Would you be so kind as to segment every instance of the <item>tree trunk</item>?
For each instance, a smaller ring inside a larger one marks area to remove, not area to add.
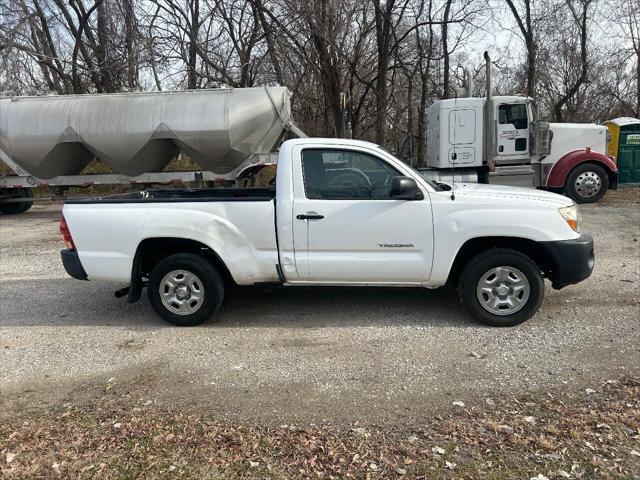
[[[428,85],[426,75],[423,75],[421,84],[418,117],[417,121],[418,123],[418,132],[417,167],[425,166],[426,162],[426,110],[428,90]]]
[[[326,104],[329,110],[334,129],[334,135],[341,139],[344,135],[342,117],[342,110],[340,106],[341,82],[338,60],[332,52],[336,49],[330,44],[331,40],[328,34],[331,31],[330,24],[333,20],[331,14],[327,9],[327,0],[320,0],[316,5],[315,9],[310,15],[309,22],[312,38],[318,57],[320,79]]]
[[[533,24],[531,8],[531,0],[524,0],[524,5],[525,9],[524,20],[517,10],[512,0],[506,0],[508,6],[517,24],[525,44],[527,52],[527,77],[526,88],[527,96],[535,98],[536,76],[536,63],[537,49]]]
[[[273,33],[273,29],[272,25],[268,23],[263,9],[265,8],[263,5],[262,0],[254,0],[253,6],[256,10],[259,21],[265,36],[265,40],[267,48],[276,79],[277,83],[281,85],[285,84],[280,63],[277,54],[275,41]]]
[[[122,0],[122,4],[124,16],[125,30],[125,45],[127,60],[127,81],[129,89],[134,89],[138,87],[138,62],[136,50],[136,20],[133,5],[133,0]]]
[[[640,47],[637,52],[636,67],[636,100],[635,117],[640,119]]]
[[[527,83],[526,92],[528,97],[535,98],[536,74],[536,47],[534,43],[532,35],[528,34],[526,39],[527,57]]]
[[[109,42],[107,2],[102,0],[97,7],[97,31],[98,43],[96,53],[100,80],[97,86],[98,92],[112,93],[114,89],[111,81],[110,68],[108,64],[108,44]]]
[[[375,19],[376,37],[378,58],[377,67],[377,74],[375,90],[376,100],[376,113],[375,122],[376,142],[384,147],[386,138],[387,104],[388,81],[387,76],[390,60],[390,43],[392,31],[392,16],[395,0],[387,0],[386,4],[381,4],[379,0],[374,1],[375,13]]]
[[[408,110],[407,115],[407,128],[409,143],[409,163],[413,166],[414,153],[413,144],[414,146],[413,123],[414,123],[413,118],[413,76],[410,76],[408,81],[407,92],[408,102],[407,106]]]
[[[200,24],[199,0],[193,0],[190,5],[191,13],[191,26],[189,34],[188,54],[187,65],[187,89],[196,89],[198,80],[197,69],[197,62],[198,44],[197,46]]]

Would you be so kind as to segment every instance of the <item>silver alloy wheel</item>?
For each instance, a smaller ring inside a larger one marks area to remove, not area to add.
[[[517,268],[510,266],[498,266],[490,269],[481,276],[476,289],[477,297],[482,307],[490,313],[501,316],[514,314],[525,306],[530,295],[531,288],[528,280],[524,274]]]
[[[602,186],[602,182],[600,176],[596,172],[590,171],[585,171],[578,176],[575,182],[574,186],[576,191],[581,197],[585,198],[589,198],[594,196],[600,191]]]
[[[173,313],[180,315],[189,315],[194,313],[200,309],[204,302],[205,297],[205,293],[203,284],[196,274],[185,270],[175,270],[166,274],[162,279],[159,286],[159,290],[160,296],[163,306]]]

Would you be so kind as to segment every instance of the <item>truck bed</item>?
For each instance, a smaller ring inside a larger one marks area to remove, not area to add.
[[[266,188],[202,188],[154,189],[128,193],[86,198],[73,198],[65,200],[65,204],[125,203],[154,203],[177,202],[247,202],[270,201],[274,199],[276,194],[274,186]]]
[[[183,188],[177,189],[160,189],[101,197],[69,200],[64,205],[63,214],[73,237],[84,270],[91,280],[109,279],[128,283],[131,275],[133,260],[141,242],[170,238],[196,242],[203,248],[209,248],[222,258],[229,259],[229,272],[238,284],[249,285],[259,282],[278,281],[278,254],[275,227],[275,188]]]

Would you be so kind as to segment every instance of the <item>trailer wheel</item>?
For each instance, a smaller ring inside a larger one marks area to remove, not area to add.
[[[609,183],[609,177],[604,169],[598,165],[591,163],[585,163],[577,166],[570,172],[567,178],[564,189],[564,193],[578,203],[592,203],[596,202],[602,198],[608,189]]]
[[[172,255],[160,261],[153,269],[149,278],[148,291],[149,300],[157,314],[168,322],[178,326],[192,326],[202,323],[210,318],[217,312],[224,298],[224,283],[222,277],[216,268],[206,259],[199,255],[185,253]]]
[[[0,213],[5,214],[17,214],[24,213],[32,207],[33,201],[27,200],[33,197],[33,194],[30,188],[20,188],[18,189],[4,189],[0,190],[0,199],[19,199],[23,198],[28,199],[22,202],[0,203]]]
[[[496,248],[480,253],[468,262],[461,274],[459,285],[459,293],[462,302],[470,313],[478,320],[487,325],[504,327],[518,325],[534,315],[540,306],[544,295],[544,281],[539,268],[529,257],[518,251],[504,248]]]

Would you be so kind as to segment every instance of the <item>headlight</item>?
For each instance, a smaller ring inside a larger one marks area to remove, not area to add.
[[[579,228],[581,221],[581,217],[577,205],[573,204],[573,205],[561,208],[558,210],[566,222],[574,231],[579,232]]]

